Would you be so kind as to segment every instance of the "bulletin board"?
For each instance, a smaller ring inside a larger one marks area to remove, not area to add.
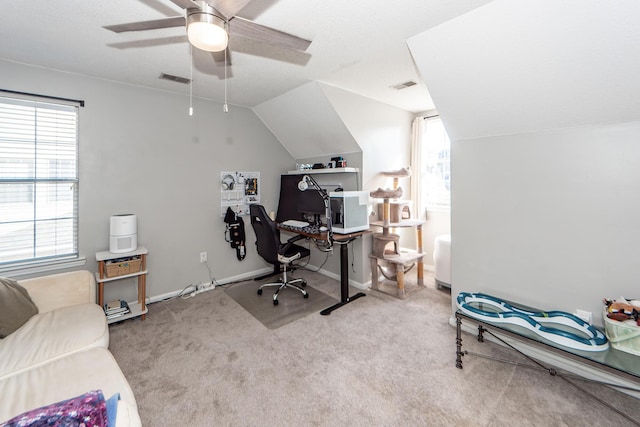
[[[221,211],[221,216],[224,217],[229,206],[237,215],[244,216],[249,214],[249,204],[256,203],[260,203],[260,172],[220,171]]]

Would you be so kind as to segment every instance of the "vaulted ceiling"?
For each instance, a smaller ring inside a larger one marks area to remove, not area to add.
[[[329,84],[414,113],[434,108],[428,90],[417,71],[406,43],[407,39],[489,2],[489,0],[405,0],[398,2],[375,0],[253,0],[237,14],[255,22],[313,41],[306,52],[289,51],[263,42],[238,38],[230,40],[232,66],[226,68],[214,62],[209,53],[194,49],[192,63],[185,29],[181,27],[119,34],[105,30],[102,26],[182,15],[183,11],[169,0],[114,0],[106,2],[82,1],[71,2],[4,0],[0,3],[0,57],[7,60],[142,86],[188,94],[190,86],[158,78],[163,73],[189,78],[193,74],[193,95],[222,102],[227,91],[228,104],[253,107],[312,81]],[[416,85],[398,91],[391,86],[414,80]]]

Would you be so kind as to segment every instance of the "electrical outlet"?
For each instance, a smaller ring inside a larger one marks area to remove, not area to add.
[[[200,262],[203,263],[207,261],[207,252],[201,252],[200,255]]]

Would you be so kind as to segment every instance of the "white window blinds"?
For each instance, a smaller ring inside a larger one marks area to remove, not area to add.
[[[78,106],[0,96],[0,268],[37,262],[44,262],[78,256]]]

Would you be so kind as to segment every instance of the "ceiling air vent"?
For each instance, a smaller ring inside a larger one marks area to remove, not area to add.
[[[391,86],[391,88],[393,88],[397,90],[399,90],[413,86],[417,84],[416,82],[412,81],[407,81],[402,83],[401,83]]]
[[[189,84],[190,83],[190,79],[182,77],[172,75],[163,73],[161,73],[160,78],[163,79],[176,82],[185,84]]]

